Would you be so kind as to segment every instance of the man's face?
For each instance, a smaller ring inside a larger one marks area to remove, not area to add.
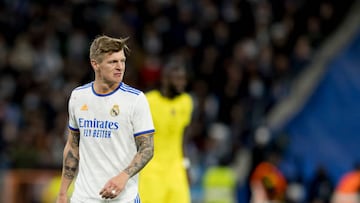
[[[176,69],[178,70],[174,70],[169,73],[169,88],[172,93],[172,95],[176,95],[180,94],[185,91],[186,86],[187,82],[186,75],[185,71],[181,69]]]
[[[125,64],[126,58],[123,50],[120,50],[122,51],[112,53],[108,53],[103,56],[103,60],[101,62],[97,63],[95,61],[95,65],[93,65],[95,71],[99,79],[106,83],[118,83],[122,82],[125,71]]]

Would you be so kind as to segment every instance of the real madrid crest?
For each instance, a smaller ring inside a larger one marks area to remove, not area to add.
[[[116,103],[112,108],[110,112],[110,115],[114,117],[119,115],[120,112],[119,107]]]

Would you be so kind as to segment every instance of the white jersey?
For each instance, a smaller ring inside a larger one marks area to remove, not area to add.
[[[118,174],[129,165],[137,152],[135,141],[134,137],[144,134],[154,132],[154,128],[148,103],[146,97],[142,92],[121,82],[117,89],[110,93],[101,95],[96,93],[93,88],[93,83],[90,83],[73,90],[69,100],[69,129],[80,132],[79,152],[80,156],[78,176],[76,178],[72,201],[89,203],[94,202],[102,202],[103,198],[98,194],[109,179]],[[128,202],[136,199],[138,192],[138,175],[134,175],[128,182],[125,188],[115,200],[118,202]]]

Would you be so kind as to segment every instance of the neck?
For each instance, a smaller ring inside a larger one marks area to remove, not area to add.
[[[95,80],[94,83],[94,91],[99,94],[106,94],[111,92],[115,90],[120,84],[121,83],[103,83]]]
[[[174,91],[171,90],[171,89],[163,87],[163,88],[160,89],[160,91],[162,95],[163,96],[167,98],[171,99],[175,98],[178,94]]]

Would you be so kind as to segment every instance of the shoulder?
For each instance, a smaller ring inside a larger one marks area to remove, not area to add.
[[[121,83],[120,87],[119,85],[119,90],[125,93],[127,93],[131,95],[142,95],[143,93],[142,91],[138,89],[128,85],[124,83]]]
[[[92,87],[92,82],[85,84],[81,86],[79,86],[75,88],[74,88],[72,92],[74,93],[75,92],[79,92],[89,89],[93,88]]]
[[[186,103],[190,104],[194,102],[193,101],[192,96],[188,93],[182,93],[182,94],[178,96],[178,99],[183,102]]]
[[[81,95],[85,93],[85,94],[90,90],[91,92],[92,86],[92,82],[85,84],[74,88],[71,93],[71,97],[74,97],[76,95]]]
[[[192,100],[192,96],[188,93],[183,93],[180,95],[180,99],[181,98],[185,100]]]
[[[159,90],[154,89],[154,90],[147,91],[146,94],[145,92],[146,97],[150,98],[159,97],[160,95],[160,94]]]
[[[84,100],[89,100],[88,95],[90,95],[89,92],[91,92],[92,87],[92,83],[89,83],[84,85],[76,87],[72,90],[69,99],[69,105],[71,106],[75,105],[75,106],[82,102],[84,102]]]

